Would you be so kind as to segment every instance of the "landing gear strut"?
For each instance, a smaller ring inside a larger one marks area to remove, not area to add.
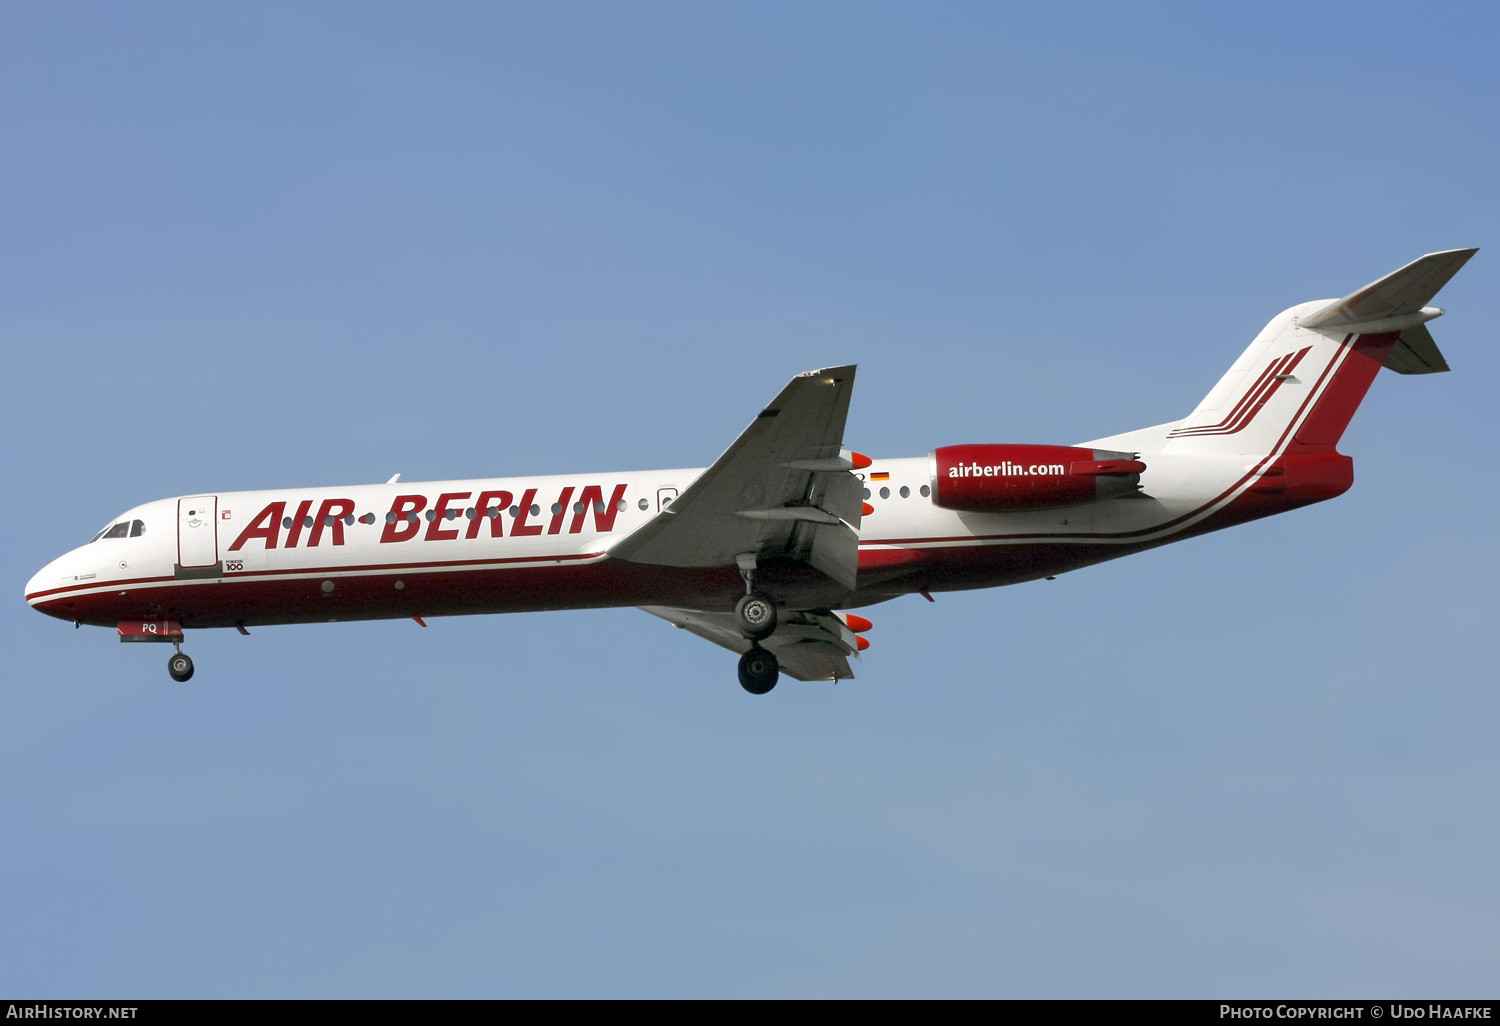
[[[193,676],[194,666],[191,658],[181,651],[180,645],[174,642],[175,654],[169,658],[168,667],[169,674],[175,682],[186,682]]]
[[[764,695],[774,688],[779,678],[779,669],[778,662],[774,654],[756,645],[743,655],[739,661],[738,672],[741,685],[748,692],[755,695]]]
[[[771,636],[777,625],[777,611],[775,601],[767,595],[755,590],[756,556],[752,553],[738,555],[737,562],[745,585],[746,593],[738,602],[735,610],[736,624],[743,635],[754,643]]]

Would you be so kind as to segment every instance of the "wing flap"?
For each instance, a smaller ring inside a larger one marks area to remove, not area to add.
[[[811,611],[790,614],[771,637],[761,642],[761,646],[775,654],[782,672],[802,681],[853,679],[854,675],[847,658],[857,653],[856,636],[839,617],[829,611]],[[738,654],[744,654],[752,644],[737,631],[732,613],[710,612],[669,607],[643,606],[639,609]]]

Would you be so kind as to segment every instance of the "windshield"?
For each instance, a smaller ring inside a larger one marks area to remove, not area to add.
[[[142,520],[123,520],[103,529],[90,540],[90,544],[103,539],[132,538],[142,536],[145,532],[145,526]]]

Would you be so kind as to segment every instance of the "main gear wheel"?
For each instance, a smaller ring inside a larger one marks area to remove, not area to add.
[[[763,593],[751,592],[742,597],[738,602],[735,609],[736,623],[743,635],[753,641],[758,641],[770,636],[777,627],[777,611],[775,601]]]
[[[774,688],[779,678],[779,666],[775,654],[757,646],[753,647],[740,658],[738,670],[740,683],[747,692],[757,695],[764,695]]]

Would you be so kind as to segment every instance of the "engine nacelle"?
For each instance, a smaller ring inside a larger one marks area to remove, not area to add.
[[[946,509],[980,512],[1007,512],[1075,505],[1139,492],[1139,474],[1147,468],[1132,453],[1061,446],[1002,444],[973,444],[941,447],[931,453],[932,502]]]

